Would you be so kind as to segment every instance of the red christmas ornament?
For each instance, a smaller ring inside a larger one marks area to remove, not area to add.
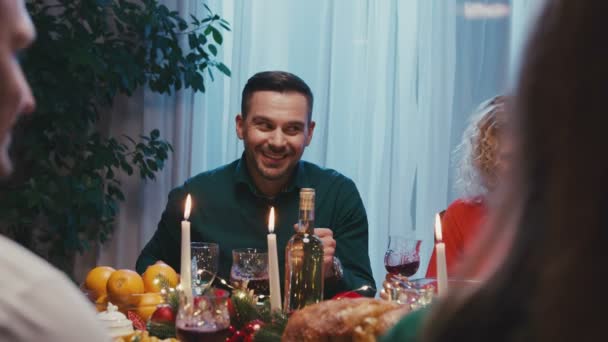
[[[254,320],[253,320],[246,325],[245,327],[247,332],[253,334],[259,330],[264,324],[264,322],[258,319]]]
[[[127,311],[127,317],[132,323],[135,329],[143,331],[146,331],[146,324],[144,320],[136,313],[133,311]]]
[[[150,319],[152,322],[159,323],[174,323],[176,318],[175,314],[172,309],[169,305],[162,305],[164,306],[160,306],[155,310]]]

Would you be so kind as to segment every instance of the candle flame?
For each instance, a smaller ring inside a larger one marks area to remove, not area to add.
[[[442,240],[442,230],[441,219],[439,214],[436,214],[435,221],[435,238],[437,242],[441,242]]]
[[[269,216],[268,227],[269,233],[273,233],[274,232],[275,224],[275,216],[274,207],[271,207]]]
[[[191,196],[192,195],[188,194],[186,199],[184,215],[184,220],[188,220],[190,215],[191,209]]]

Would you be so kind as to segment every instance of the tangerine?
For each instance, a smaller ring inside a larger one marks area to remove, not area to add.
[[[108,299],[107,294],[104,294],[96,299],[95,302],[95,306],[98,312],[102,312],[106,310],[107,309]]]
[[[98,266],[89,271],[85,279],[84,285],[87,291],[89,291],[89,298],[94,301],[99,298],[107,294],[106,286],[109,279],[111,275],[115,270],[114,268],[107,266]]]
[[[146,270],[143,274],[143,280],[144,284],[145,292],[160,292],[164,288],[173,288],[177,285],[179,280],[177,274],[174,269],[170,266],[164,263],[156,263],[156,264],[148,266]]]
[[[142,277],[137,272],[126,269],[121,269],[112,273],[107,283],[107,291],[110,301],[120,306],[129,304],[132,305],[136,305],[139,299],[138,297],[133,295],[144,293],[144,286]]]
[[[158,304],[164,303],[163,297],[158,293],[145,293],[139,296],[139,300],[136,311],[139,316],[145,321],[147,321],[156,309]]]

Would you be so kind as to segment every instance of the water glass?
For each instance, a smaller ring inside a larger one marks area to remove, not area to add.
[[[192,270],[192,289],[195,294],[200,295],[206,291],[212,284],[218,271],[219,263],[219,245],[215,243],[201,242],[191,242]]]

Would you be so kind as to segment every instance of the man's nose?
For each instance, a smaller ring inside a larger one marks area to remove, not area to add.
[[[22,101],[21,106],[21,111],[19,111],[23,114],[30,114],[34,111],[36,107],[36,103],[32,93],[28,86],[28,90]]]
[[[286,141],[285,137],[281,130],[279,129],[275,129],[272,134],[269,141],[271,146],[278,147],[282,147],[285,145]]]

